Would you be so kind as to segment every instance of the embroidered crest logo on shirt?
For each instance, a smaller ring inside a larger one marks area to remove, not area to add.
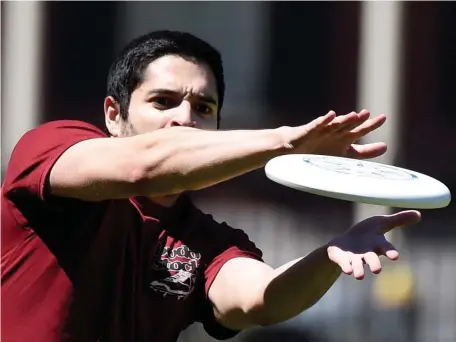
[[[184,298],[192,292],[195,286],[197,272],[200,262],[201,254],[192,250],[187,245],[171,246],[165,246],[161,244],[157,250],[152,267],[154,271],[154,279],[150,284],[150,288],[159,293],[164,297],[168,295],[176,296],[178,300]]]

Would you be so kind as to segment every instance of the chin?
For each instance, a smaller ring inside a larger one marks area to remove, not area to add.
[[[184,193],[185,192],[182,192],[178,193],[170,195],[166,195],[163,197],[168,198],[173,198],[178,197]]]

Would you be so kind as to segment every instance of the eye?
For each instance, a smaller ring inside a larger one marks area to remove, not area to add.
[[[209,105],[202,103],[198,103],[200,104],[197,104],[195,109],[200,113],[205,116],[213,115],[213,109]]]
[[[156,97],[152,99],[152,104],[153,102],[154,106],[160,109],[165,109],[173,107],[175,105],[175,101],[171,98],[167,97]]]

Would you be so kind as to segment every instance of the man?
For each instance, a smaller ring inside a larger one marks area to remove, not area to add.
[[[387,147],[381,143],[356,146],[355,141],[383,124],[385,116],[369,119],[369,111],[338,116],[331,112],[303,126],[261,130],[217,131],[224,94],[223,70],[220,55],[207,43],[187,33],[160,31],[147,34],[131,42],[114,62],[110,70],[104,108],[108,136],[90,124],[77,121],[58,121],[47,123],[26,133],[20,140],[13,151],[2,188],[2,336],[4,342],[21,341],[49,342],[60,341],[176,341],[181,330],[196,321],[202,323],[208,334],[218,339],[230,338],[243,329],[259,325],[270,325],[287,320],[315,304],[333,284],[342,272],[360,279],[364,277],[364,262],[374,274],[381,270],[379,254],[394,260],[399,256],[382,234],[396,227],[417,223],[421,217],[418,212],[408,211],[385,217],[374,217],[362,222],[305,257],[274,269],[263,262],[261,252],[242,231],[217,222],[194,207],[183,192],[208,187],[261,167],[271,158],[286,153],[315,153],[367,158],[383,154]]]

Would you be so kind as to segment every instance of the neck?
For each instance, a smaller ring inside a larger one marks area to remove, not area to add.
[[[153,202],[159,205],[166,207],[171,207],[175,204],[178,199],[180,195],[181,194],[176,194],[174,195],[170,195],[159,197],[150,197],[149,199]]]

